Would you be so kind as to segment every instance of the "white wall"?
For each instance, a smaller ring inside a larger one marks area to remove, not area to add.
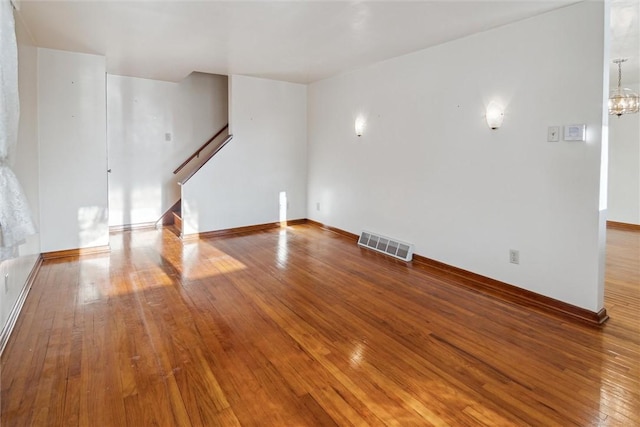
[[[640,114],[629,114],[618,117],[612,115],[609,119],[609,183],[608,220],[633,224],[640,224]],[[640,85],[636,84],[630,85],[625,83],[625,86],[630,88],[637,93],[640,91]]]
[[[59,51],[39,48],[38,53],[38,114],[40,169],[40,209],[41,243],[43,252],[101,246],[108,245],[107,202],[107,183],[105,69],[105,58],[100,56]]]
[[[287,219],[306,218],[306,86],[283,82],[233,75],[229,79],[230,128],[235,138],[183,186],[182,196],[183,222],[183,234],[189,234],[279,221],[279,192],[286,192],[288,201]]]
[[[107,75],[107,101],[108,119],[107,124],[109,167],[112,171],[109,177],[109,225],[114,226],[155,222],[180,198],[180,189],[177,183],[182,174],[174,175],[172,171],[228,122],[227,76],[193,73],[178,83],[112,75]],[[169,142],[165,137],[166,133],[172,134]]]
[[[37,51],[18,14],[14,14],[16,22],[16,32],[18,44],[19,72],[20,118],[17,148],[9,155],[13,170],[21,184],[31,209],[34,221],[38,224],[38,145],[37,114]],[[14,306],[40,253],[40,236],[37,234],[28,238],[26,242],[19,247],[19,257],[11,260],[0,262],[0,329],[3,329]],[[7,277],[6,289],[4,279],[6,275]]]
[[[597,312],[603,305],[598,250],[604,245],[599,236],[599,195],[604,73],[605,7],[599,2],[583,2],[547,14],[377,64],[309,85],[309,133],[308,218],[358,234],[365,228],[416,244],[416,253]],[[586,123],[587,142],[547,142],[547,126]],[[486,104],[495,99],[506,106],[504,125],[498,130],[489,130],[484,118]],[[360,114],[367,118],[364,136],[355,137],[354,121]],[[509,264],[509,249],[520,250],[520,265]]]

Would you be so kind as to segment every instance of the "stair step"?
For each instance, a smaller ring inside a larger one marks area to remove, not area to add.
[[[182,230],[182,220],[179,212],[172,212],[174,221],[174,226],[180,233]]]

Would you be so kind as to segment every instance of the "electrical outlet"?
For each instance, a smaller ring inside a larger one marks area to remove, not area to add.
[[[517,250],[510,249],[509,252],[509,259],[510,263],[515,264],[519,264],[519,251]]]
[[[548,128],[548,134],[547,138],[548,142],[558,142],[560,137],[560,127],[558,126],[551,126],[549,127]]]
[[[320,211],[320,202],[316,202],[316,210],[319,211]]]
[[[165,141],[170,142],[172,139],[172,134],[170,133],[165,133]]]

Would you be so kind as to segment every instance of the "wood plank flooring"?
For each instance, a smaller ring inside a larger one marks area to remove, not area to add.
[[[349,239],[309,224],[183,244],[168,230],[139,230],[111,235],[112,254],[44,262],[2,358],[1,387],[1,426],[222,426],[445,425],[640,426],[640,233],[609,229],[606,304],[611,320],[602,328],[573,323],[508,304],[461,287],[453,276],[402,263],[359,248]]]

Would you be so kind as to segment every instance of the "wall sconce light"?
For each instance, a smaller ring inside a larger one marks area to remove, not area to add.
[[[504,108],[500,105],[492,101],[487,107],[486,112],[486,118],[488,126],[492,129],[498,129],[502,125],[504,117]]]
[[[355,132],[358,137],[362,136],[365,126],[365,122],[364,118],[360,117],[358,117],[355,122]]]

